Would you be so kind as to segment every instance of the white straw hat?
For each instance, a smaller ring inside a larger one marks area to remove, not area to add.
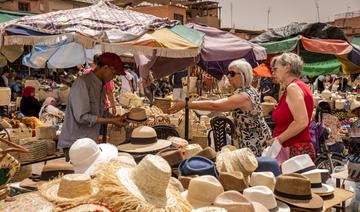
[[[282,163],[281,168],[282,168],[282,172],[283,174],[296,173],[302,174],[319,173],[325,173],[329,171],[325,169],[317,169],[314,163],[308,154],[301,154],[303,155],[298,155],[289,159]]]
[[[312,173],[310,174],[302,174],[306,177],[310,179],[311,183],[311,191],[320,196],[325,196],[333,194],[335,189],[332,186],[322,183],[321,173]]]
[[[203,150],[201,146],[198,144],[190,144],[184,147],[185,154],[184,152],[184,159],[186,159],[196,155]]]
[[[253,172],[251,176],[250,182],[250,186],[264,186],[268,187],[273,192],[275,187],[276,181],[274,174],[271,172]]]
[[[243,195],[248,199],[253,202],[257,202],[265,206],[269,211],[274,212],[290,212],[290,208],[284,203],[275,199],[275,195],[273,193],[268,187],[264,186],[256,186],[248,188],[247,188],[243,191]]]
[[[110,144],[96,144],[92,139],[88,138],[83,138],[78,140],[70,147],[69,154],[70,160],[73,165],[75,173],[92,175],[94,170],[99,163],[106,162],[110,161],[110,159],[117,156],[118,152],[117,148]]]

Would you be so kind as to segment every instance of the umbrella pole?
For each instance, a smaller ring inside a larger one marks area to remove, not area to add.
[[[187,88],[185,102],[186,100],[185,115],[185,139],[188,140],[189,138],[189,109],[187,105],[188,105],[189,99],[189,94],[190,76],[191,68],[188,69],[187,82]]]

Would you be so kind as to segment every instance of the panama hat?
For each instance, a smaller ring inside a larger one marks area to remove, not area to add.
[[[283,174],[294,173],[304,174],[319,173],[324,173],[329,172],[329,170],[323,169],[317,169],[314,163],[308,154],[301,154],[303,155],[298,155],[291,158],[282,163],[281,168],[282,168],[282,172]]]
[[[201,152],[204,149],[198,144],[190,144],[184,147],[184,158],[186,159],[194,156]]]
[[[275,159],[268,157],[257,157],[258,165],[257,170],[256,168],[255,172],[272,172],[276,178],[278,176],[282,173],[281,172],[280,167],[276,159]]]
[[[240,193],[236,191],[226,191],[221,194],[217,196],[214,202],[214,206],[225,208],[228,212],[268,212],[269,210],[264,206],[263,205],[256,202],[252,202],[250,201]]]
[[[121,153],[117,153],[119,154],[115,157],[111,158],[110,163],[111,163],[118,167],[126,167],[131,168],[136,166],[137,164],[133,156],[127,153],[123,153],[123,152]]]
[[[276,201],[275,197],[273,193],[268,187],[264,186],[256,186],[245,189],[242,194],[249,200],[255,202],[257,202],[265,206],[269,211],[274,212],[290,212],[290,208],[284,203],[280,201]]]
[[[194,156],[182,161],[179,166],[179,172],[181,176],[198,175],[211,175],[215,177],[219,176],[214,163],[214,162],[204,157],[198,156]]]
[[[227,210],[223,208],[211,206],[207,207],[203,207],[193,210],[193,212],[227,212]]]
[[[215,161],[216,159],[216,155],[217,157],[216,151],[211,147],[207,147],[205,148],[198,153],[197,156],[201,156],[209,159],[210,160]]]
[[[179,148],[184,147],[188,145],[189,145],[188,141],[182,138],[178,137],[171,136],[166,139],[170,141],[171,141],[171,145],[175,147],[175,148]]]
[[[178,167],[178,166],[183,160],[184,159],[182,153],[179,149],[175,148],[169,148],[162,150],[156,154],[158,155],[165,159],[169,164],[172,167]]]
[[[196,209],[197,208],[208,206],[211,206],[214,202],[217,196],[221,194],[224,190],[221,184],[214,176],[208,175],[204,175],[191,179],[188,190],[186,191],[181,193],[182,196],[189,201],[192,206]]]
[[[178,179],[184,188],[184,189],[188,189],[191,179],[192,179],[199,176],[200,175],[193,175],[189,176],[178,176]]]
[[[136,153],[144,153],[157,151],[168,147],[171,145],[171,142],[167,140],[157,139],[157,135],[155,130],[151,127],[145,126],[141,126],[136,128],[132,131],[132,133],[130,139],[130,143],[120,144],[122,145],[117,146],[118,150],[123,151],[121,152]]]
[[[306,177],[310,179],[311,185],[311,191],[320,196],[327,196],[333,194],[335,189],[332,186],[322,183],[321,173],[312,173],[310,174],[302,174]]]
[[[220,172],[219,176],[219,180],[220,182],[223,186],[225,191],[232,190],[238,191],[242,192],[244,189],[248,187],[248,183],[246,178],[244,178],[243,174],[240,172]]]
[[[250,186],[264,186],[268,187],[271,191],[274,191],[276,180],[274,174],[271,172],[253,172],[250,179]]]
[[[292,173],[290,174],[284,174],[277,177],[277,179],[274,192],[276,199],[286,203],[292,207],[293,206],[299,208],[315,210],[322,210],[323,204],[324,203],[321,197],[311,191],[311,184],[310,180],[306,177],[300,174],[296,173]]]
[[[50,201],[58,203],[67,203],[72,202],[72,203],[85,201],[88,200],[96,194],[99,189],[91,179],[89,175],[83,174],[69,174],[65,175],[58,179],[50,181],[41,185],[39,189],[41,195]]]
[[[92,175],[98,163],[109,162],[111,158],[116,157],[118,154],[116,147],[110,144],[96,144],[95,141],[89,138],[82,138],[75,141],[70,148],[69,153],[70,160],[74,168],[75,173]]]
[[[101,168],[97,174],[97,181],[101,188],[96,198],[107,203],[114,207],[116,211],[161,211],[191,211],[191,205],[186,200],[182,198],[178,189],[170,184],[171,172],[171,168],[167,162],[164,159],[157,155],[148,154],[142,159],[136,167],[132,168],[123,168],[115,169],[107,164],[101,167]]]
[[[126,118],[128,121],[141,122],[143,122],[147,120],[147,117],[146,112],[144,108],[132,108],[127,115]]]

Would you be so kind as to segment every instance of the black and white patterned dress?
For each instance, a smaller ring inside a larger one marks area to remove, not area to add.
[[[256,156],[261,156],[262,151],[266,148],[266,141],[271,139],[271,131],[266,122],[264,118],[261,106],[260,96],[257,92],[256,89],[251,86],[247,88],[239,88],[233,92],[236,94],[245,93],[249,96],[254,108],[252,111],[243,111],[239,108],[233,111],[232,115],[234,120],[235,128],[235,135],[234,142],[238,142],[239,147],[242,148],[247,147],[251,149]]]

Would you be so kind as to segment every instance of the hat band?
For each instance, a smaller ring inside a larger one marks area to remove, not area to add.
[[[142,138],[136,138],[132,137],[130,138],[130,142],[133,144],[149,144],[156,143],[157,141],[157,137],[155,136],[156,137]]]
[[[322,183],[311,183],[311,188],[321,188],[322,187]]]
[[[271,209],[267,209],[270,211],[268,212],[277,212],[279,210],[278,206],[275,207]]]
[[[311,194],[307,195],[302,195],[290,194],[283,192],[281,192],[277,190],[276,191],[275,189],[274,194],[281,197],[293,199],[300,200],[309,200],[313,197],[312,196]]]
[[[299,174],[309,171],[316,169],[316,166],[309,166],[311,167],[307,167],[303,169],[299,170],[293,173],[299,173]]]

